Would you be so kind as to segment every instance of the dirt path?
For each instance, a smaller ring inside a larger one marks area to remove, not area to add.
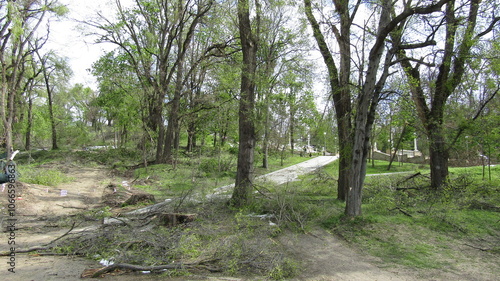
[[[393,271],[384,270],[376,266],[380,261],[373,257],[361,255],[348,247],[339,239],[326,231],[322,229],[318,229],[306,234],[288,234],[280,237],[280,242],[287,246],[290,252],[301,260],[303,271],[295,280],[314,281],[349,281],[353,280],[360,281],[372,281],[376,280],[385,281],[395,280],[402,281],[409,281],[418,280],[404,272]]]

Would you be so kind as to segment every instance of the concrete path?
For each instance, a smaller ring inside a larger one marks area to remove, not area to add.
[[[256,183],[263,182],[267,182],[271,181],[279,185],[288,182],[297,180],[299,176],[312,172],[319,168],[324,166],[338,159],[338,156],[320,156],[289,167],[282,169],[260,176],[256,178]],[[165,201],[123,214],[121,215],[137,215],[152,212],[159,210],[166,205],[171,204],[172,199],[168,199]],[[231,184],[217,188],[212,193],[205,196],[205,199],[225,198],[231,196],[227,193],[232,190],[235,184]],[[196,194],[190,199],[198,201],[203,199],[196,199]]]
[[[289,182],[297,180],[299,176],[310,173],[338,159],[338,156],[321,156],[296,164],[286,168],[282,169],[260,176],[255,179],[256,183],[267,182],[272,182],[278,185]],[[231,184],[215,189],[213,194],[206,197],[210,198],[216,195],[219,195],[233,189],[235,184]]]

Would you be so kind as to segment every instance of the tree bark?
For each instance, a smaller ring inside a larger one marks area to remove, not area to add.
[[[258,42],[257,37],[258,32],[254,33],[252,30],[252,24],[250,20],[249,0],[238,0],[238,8],[239,30],[242,48],[243,58],[243,63],[241,77],[241,83],[239,109],[239,147],[236,179],[234,191],[231,200],[231,204],[236,207],[241,207],[247,205],[251,199],[251,192],[253,185],[253,173],[254,151],[256,138],[255,133],[255,118],[254,114],[255,108],[255,88],[256,84],[255,77],[256,70],[257,46]],[[260,12],[257,7],[257,21]]]
[[[448,177],[448,169],[449,149],[445,146],[447,146],[446,142],[444,138],[444,133],[440,127],[441,126],[430,126],[427,130],[430,144],[429,149],[430,164],[431,176],[431,187],[438,188],[447,183]]]
[[[25,148],[28,152],[29,151],[31,150],[31,135],[33,119],[32,104],[32,99],[31,90],[28,94],[28,109],[27,126],[25,138]]]
[[[51,132],[52,138],[51,136],[52,144],[52,149],[54,150],[58,149],[57,140],[57,134],[56,125],[53,108],[53,93],[51,88],[50,85],[49,79],[46,73],[46,70],[44,70],[44,74],[46,86],[48,97],[48,103],[49,117],[51,125]]]
[[[342,54],[340,63],[342,72],[340,76],[332,54],[323,35],[319,24],[313,14],[311,0],[304,0],[305,9],[307,18],[313,30],[313,34],[321,53],[326,66],[328,70],[331,93],[334,103],[338,129],[339,147],[339,170],[337,196],[339,200],[345,201],[351,178],[351,167],[350,167],[352,151],[351,147],[352,143],[352,126],[350,114],[351,112],[351,96],[349,86],[350,64],[350,41],[349,37],[350,22],[345,22],[341,23],[341,33],[336,30],[336,35]],[[335,5],[343,20],[349,19],[348,1],[335,1]],[[341,13],[347,13],[347,15]]]

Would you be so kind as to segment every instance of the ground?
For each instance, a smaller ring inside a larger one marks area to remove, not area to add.
[[[118,184],[133,180],[114,176],[107,170],[101,167],[87,168],[66,166],[59,168],[75,179],[71,182],[54,187],[48,187],[21,183],[18,190],[22,193],[16,206],[18,220],[16,234],[16,249],[24,249],[50,242],[67,232],[73,226],[69,223],[65,225],[56,225],[51,222],[50,217],[61,215],[70,216],[82,211],[100,207],[102,194],[111,183]],[[301,273],[294,280],[450,280],[488,280],[474,277],[465,268],[463,275],[438,271],[423,272],[394,267],[387,267],[379,260],[353,248],[340,238],[322,229],[317,229],[307,233],[285,233],[277,237],[277,241],[285,246],[287,253],[302,262]],[[17,253],[16,258],[15,274],[7,272],[7,257],[1,257],[4,275],[9,274],[8,280],[33,280],[37,281],[60,280],[79,280],[84,269],[101,267],[97,262],[82,258],[52,255],[46,256]],[[102,280],[159,280],[159,278],[149,274],[138,274],[126,276],[107,276]],[[192,277],[171,280],[247,280],[231,277]],[[0,243],[0,251],[8,251],[7,238],[4,232],[4,242]],[[1,219],[5,230],[6,216]],[[5,209],[4,200],[1,209]],[[481,268],[475,268],[477,272]]]

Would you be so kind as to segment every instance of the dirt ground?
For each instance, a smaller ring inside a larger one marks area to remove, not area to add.
[[[18,199],[16,205],[17,217],[15,239],[17,249],[25,249],[50,242],[67,232],[71,226],[55,225],[49,218],[54,216],[68,215],[98,207],[104,190],[110,183],[121,184],[128,179],[113,176],[103,168],[66,167],[59,168],[68,175],[74,178],[73,182],[51,187],[23,184],[18,187]],[[279,240],[294,257],[301,261],[303,270],[295,280],[409,280],[486,280],[490,277],[494,280],[495,276],[478,277],[470,274],[481,270],[476,267],[473,271],[465,268],[463,274],[436,271],[427,271],[423,272],[394,268],[384,268],[384,264],[379,260],[352,249],[342,240],[324,230],[316,230],[311,233],[282,235]],[[16,253],[15,273],[8,272],[8,257],[0,257],[0,266],[6,279],[16,281],[81,280],[80,275],[85,269],[102,267],[99,263],[84,258],[61,256],[45,256]],[[101,280],[166,280],[154,275],[140,273],[124,276],[106,276]],[[176,278],[172,280],[248,280],[231,277],[218,277],[195,276],[187,278]],[[2,198],[2,228],[5,232],[6,222],[6,191],[4,190]],[[0,242],[0,251],[9,251],[8,233],[3,232]]]

